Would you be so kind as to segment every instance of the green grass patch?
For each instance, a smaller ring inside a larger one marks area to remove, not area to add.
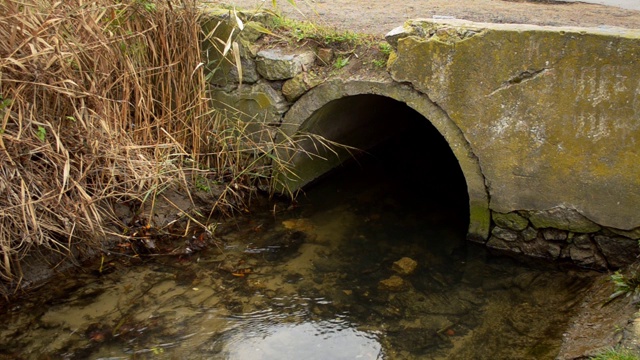
[[[266,25],[271,31],[282,33],[283,37],[293,38],[296,42],[313,41],[322,45],[334,47],[340,45],[346,45],[352,47],[364,44],[368,40],[367,36],[348,31],[342,31],[331,29],[306,21],[300,21],[277,15],[274,15]]]
[[[379,68],[385,68],[387,61],[382,59],[376,59],[372,60],[372,64],[376,67]]]
[[[343,68],[348,65],[349,61],[350,61],[350,57],[346,57],[338,56],[335,61],[333,65],[334,69],[338,70]]]
[[[392,48],[390,44],[386,42],[380,42],[378,46],[380,51],[384,54],[388,56],[390,55],[393,49]]]
[[[640,360],[640,356],[639,356],[631,351],[632,350],[624,349],[613,348],[591,358],[593,360]]]

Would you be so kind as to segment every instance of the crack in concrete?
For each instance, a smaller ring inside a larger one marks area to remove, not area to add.
[[[512,86],[522,84],[543,75],[547,72],[551,70],[550,68],[543,68],[539,70],[526,70],[518,74],[502,84],[502,85],[488,95],[486,96],[492,96],[498,92],[506,89]]]

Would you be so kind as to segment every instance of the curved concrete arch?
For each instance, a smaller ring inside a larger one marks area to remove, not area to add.
[[[281,128],[286,136],[293,137],[304,132],[314,133],[314,121],[323,116],[323,111],[329,103],[345,98],[361,95],[377,95],[395,100],[405,104],[417,112],[433,125],[447,142],[458,161],[466,182],[468,192],[470,216],[468,234],[469,239],[483,242],[488,238],[490,222],[489,200],[484,178],[477,158],[473,153],[469,144],[460,130],[442,109],[429,100],[427,96],[418,92],[408,85],[389,81],[361,80],[335,80],[324,83],[310,91],[294,104],[286,114]],[[296,173],[297,177],[283,180],[289,189],[295,191],[307,184],[339,164],[342,160],[332,163],[323,162],[322,166],[299,165],[309,158],[299,154],[284,154],[293,164]]]

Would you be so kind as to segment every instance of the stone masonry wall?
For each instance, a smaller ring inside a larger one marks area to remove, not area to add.
[[[603,228],[585,218],[576,212],[555,209],[548,211],[521,211],[506,213],[492,212],[493,229],[486,245],[491,248],[513,252],[531,256],[554,260],[567,260],[581,266],[597,269],[615,269],[629,264],[636,260],[640,253],[638,242],[640,232],[625,232],[610,228]]]
[[[321,82],[314,73],[306,71],[315,65],[326,66],[317,56],[318,49],[311,48],[277,47],[267,46],[260,41],[266,35],[258,29],[265,29],[263,22],[268,22],[271,15],[258,13],[245,14],[240,12],[237,16],[243,20],[241,31],[233,13],[227,10],[211,8],[202,24],[205,32],[211,35],[203,44],[205,61],[209,75],[210,93],[215,106],[220,110],[249,123],[264,124],[278,126],[281,122],[284,114],[295,100]],[[230,40],[236,44],[224,54],[225,42]],[[238,53],[241,67],[238,67],[234,52]]]

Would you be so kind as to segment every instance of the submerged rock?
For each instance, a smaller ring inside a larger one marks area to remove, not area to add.
[[[394,275],[389,278],[380,281],[378,285],[379,290],[386,291],[396,292],[403,291],[406,287],[405,281],[401,277]]]
[[[308,219],[304,218],[299,218],[301,219],[290,219],[282,221],[282,224],[285,229],[297,231],[301,231],[305,232],[310,231],[314,229],[314,226],[312,222]]]
[[[265,259],[269,261],[283,260],[285,257],[293,255],[297,253],[299,248],[306,240],[306,234],[300,231],[287,231],[285,232],[278,232],[270,236],[259,239],[246,248],[243,252],[250,254],[256,254],[260,255]]]
[[[418,263],[414,260],[408,257],[404,257],[399,260],[393,263],[392,270],[401,275],[410,275],[414,273],[417,267]]]

